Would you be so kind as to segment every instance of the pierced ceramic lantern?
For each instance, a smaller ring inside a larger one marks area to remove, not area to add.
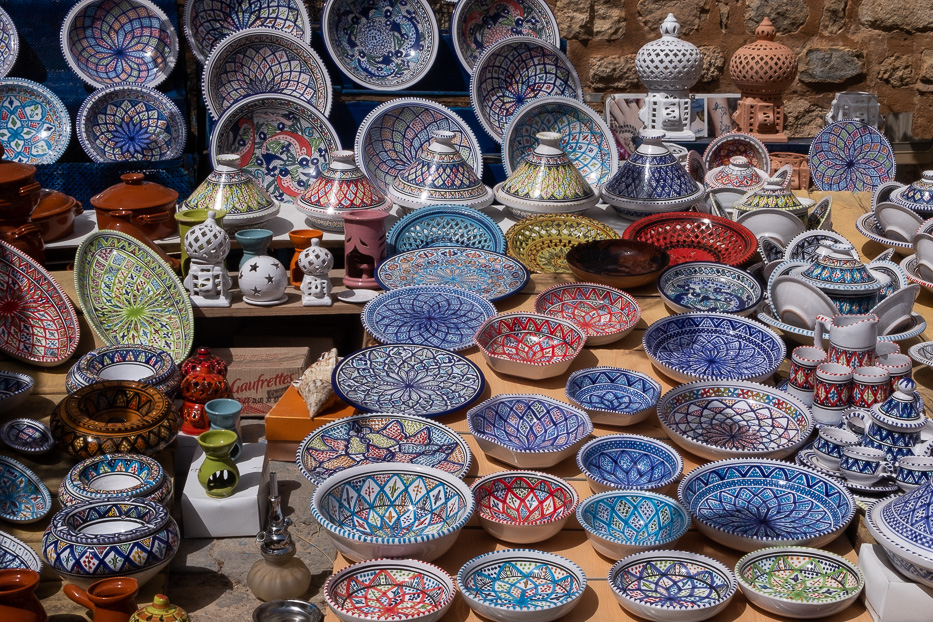
[[[741,131],[767,142],[788,142],[784,131],[786,118],[784,109],[783,94],[796,77],[798,69],[797,57],[790,48],[774,41],[776,31],[769,18],[764,18],[756,30],[757,40],[738,49],[731,59],[729,65],[730,75],[742,94],[733,118]]]
[[[281,304],[287,301],[286,289],[289,283],[289,277],[285,267],[276,258],[269,256],[257,256],[241,266],[238,277],[238,284],[243,296],[243,301],[251,305],[266,306],[272,306]]]
[[[200,307],[229,307],[232,303],[232,296],[229,290],[232,283],[225,266],[225,260],[230,250],[230,236],[215,222],[216,211],[210,210],[206,221],[191,228],[184,237],[184,245],[191,262],[184,283],[190,294],[193,304]]]
[[[266,191],[248,174],[241,169],[238,154],[222,154],[217,156],[217,166],[211,173],[182,204],[180,211],[199,209],[225,210],[226,214],[223,221],[224,228],[230,231],[258,227],[278,214],[279,206]]]
[[[637,52],[635,66],[639,79],[649,89],[639,116],[647,129],[665,131],[669,140],[695,140],[695,133],[689,129],[691,116],[691,97],[688,90],[700,79],[702,71],[702,55],[696,46],[679,38],[681,29],[673,13],[669,13],[660,28],[662,37],[646,44]]]
[[[354,210],[369,209],[388,211],[392,205],[392,201],[376,188],[356,165],[354,159],[354,152],[350,150],[339,150],[330,154],[330,161],[308,188],[297,200],[296,205],[313,226],[327,231],[344,232],[344,221],[340,213]]]
[[[327,273],[334,267],[334,258],[332,253],[325,248],[321,247],[319,239],[313,239],[310,246],[302,251],[298,259],[298,265],[304,275],[299,289],[302,294],[302,306],[329,306],[333,304],[331,296],[332,285]]]

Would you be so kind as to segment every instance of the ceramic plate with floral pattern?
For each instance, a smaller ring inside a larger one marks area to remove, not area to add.
[[[457,3],[451,17],[450,31],[454,42],[454,49],[462,65],[470,74],[481,55],[488,47],[505,38],[520,35],[542,39],[556,46],[560,41],[559,29],[555,16],[544,0],[465,0]]]
[[[18,78],[2,78],[0,82],[0,142],[4,146],[4,159],[33,164],[45,164],[57,162],[71,141],[71,118],[63,102],[49,89],[38,83]]]
[[[842,120],[830,124],[821,130],[812,141],[808,157],[808,164],[813,182],[817,190],[828,191],[872,191],[882,183],[894,180],[896,169],[894,152],[885,135],[867,123],[855,120]]]
[[[0,77],[5,77],[12,68],[17,59],[19,51],[19,38],[15,25],[9,15],[2,9],[0,9]]]

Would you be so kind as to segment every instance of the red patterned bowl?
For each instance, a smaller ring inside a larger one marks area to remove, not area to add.
[[[622,338],[631,332],[641,317],[641,309],[634,298],[622,291],[606,286],[589,283],[557,284],[545,290],[535,298],[534,309],[538,313],[572,321],[580,327],[587,335],[587,345],[591,346],[607,344]]]
[[[490,368],[497,372],[535,380],[553,377],[564,373],[584,347],[586,335],[582,329],[571,321],[539,314],[514,312],[495,316],[482,324],[474,338]]]
[[[670,266],[690,261],[712,261],[740,267],[747,263],[758,249],[755,235],[748,228],[722,217],[692,212],[671,212],[640,219],[628,227],[623,234],[624,239],[643,241],[656,245],[667,251],[671,258]]]
[[[478,479],[471,488],[476,504],[476,512],[481,526],[496,539],[512,543],[525,544],[539,542],[556,535],[574,512],[579,500],[578,494],[570,484],[562,479],[545,473],[533,471],[504,471]]]

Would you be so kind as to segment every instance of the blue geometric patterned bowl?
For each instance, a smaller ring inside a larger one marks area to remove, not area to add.
[[[658,493],[637,490],[619,491],[611,490],[594,495],[584,500],[577,509],[577,519],[584,529],[591,544],[600,554],[616,560],[635,553],[671,545],[688,531],[691,521],[687,510],[674,499]]]
[[[576,456],[577,464],[589,483],[591,490],[597,493],[613,489],[660,490],[671,484],[679,478],[683,470],[683,462],[679,454],[664,442],[644,436],[631,434],[615,434],[595,438],[582,447]]]
[[[466,415],[469,428],[479,446],[487,455],[520,468],[539,469],[553,466],[573,454],[593,431],[593,425],[586,413],[565,403],[543,395],[526,394],[522,395],[499,395],[483,402],[470,410]]]
[[[141,344],[137,345],[124,345],[104,346],[93,350],[82,356],[71,368],[66,376],[65,385],[66,391],[70,394],[87,385],[107,380],[131,380],[152,386],[168,396],[173,396],[181,381],[181,372],[170,354],[161,348]]]
[[[318,486],[312,498],[311,507],[313,516],[332,537],[338,550],[350,559],[357,561],[385,557],[410,558],[431,561],[446,552],[455,542],[461,529],[472,515],[475,503],[469,488],[456,476],[431,467],[407,464],[372,464],[352,467],[331,476]]]
[[[504,254],[506,247],[505,237],[500,226],[488,216],[473,208],[450,205],[439,205],[421,208],[401,218],[387,233],[387,256],[391,257],[399,253],[428,247],[445,246],[459,246],[487,250]]]
[[[0,141],[4,148],[4,159],[31,164],[54,163],[61,157],[70,142],[72,125],[70,114],[61,99],[49,89],[33,81],[17,78],[2,78],[0,82]]]
[[[34,549],[20,540],[4,532],[0,532],[0,569],[29,569],[40,573],[43,565],[41,559]]]
[[[635,371],[605,366],[582,369],[572,373],[568,379],[565,389],[565,395],[570,402],[586,411],[594,423],[613,426],[626,426],[638,423],[646,419],[653,411],[661,394],[661,385],[646,374]]]
[[[83,501],[143,498],[167,506],[171,500],[173,489],[172,478],[166,475],[161,465],[153,458],[138,454],[127,454],[113,453],[93,457],[83,461],[74,466],[60,484],[58,498],[62,506],[67,507]]]
[[[12,409],[19,405],[31,394],[34,387],[34,379],[28,375],[9,371],[0,371],[0,412],[4,412]]]
[[[742,269],[714,262],[687,262],[668,268],[658,279],[658,290],[666,305],[677,313],[697,311],[713,311],[748,316],[758,307],[765,293],[760,283],[750,274]]]
[[[30,523],[40,520],[51,510],[52,502],[48,489],[39,477],[23,464],[7,456],[0,455],[0,518],[15,523]]]
[[[40,421],[28,418],[18,418],[7,421],[0,426],[0,439],[5,445],[14,450],[27,455],[41,455],[51,450],[55,445],[55,441],[48,426]]]
[[[853,518],[856,508],[855,501],[841,480],[822,475],[811,469],[775,460],[738,458],[709,463],[690,472],[682,480],[678,489],[678,499],[690,512],[701,532],[723,545],[747,552],[768,546],[789,545],[820,547],[835,539]]]

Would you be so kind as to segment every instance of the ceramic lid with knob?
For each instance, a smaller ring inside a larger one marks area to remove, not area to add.
[[[916,489],[903,495],[889,497],[873,504],[866,514],[866,522],[870,532],[887,551],[926,570],[928,574],[933,573],[933,498],[933,481],[928,480]]]
[[[323,212],[339,220],[337,213],[341,210],[366,209],[376,209],[387,210],[391,208],[391,201],[371,183],[355,163],[355,153],[351,150],[338,150],[330,153],[330,161],[317,178],[311,182],[307,189],[297,200],[298,209],[307,210],[317,215]]]
[[[127,173],[120,176],[121,182],[110,187],[89,199],[93,207],[107,211],[128,210],[138,210],[163,207],[166,211],[173,210],[178,198],[178,192],[155,182],[146,181],[144,173]]]
[[[889,200],[898,205],[929,215],[933,210],[933,170],[928,170],[923,172],[920,180],[914,182],[907,186],[894,190],[891,194]]]
[[[635,66],[640,81],[651,91],[687,90],[697,82],[702,74],[703,60],[700,51],[694,44],[680,39],[681,28],[673,13],[669,13],[660,28],[662,37],[646,44],[639,49],[636,55]]]
[[[916,383],[912,380],[904,378],[899,381],[894,392],[884,401],[872,407],[873,415],[882,424],[886,423],[900,427],[906,426],[921,428],[925,426],[926,419],[917,400]]]
[[[779,178],[768,177],[762,186],[749,192],[732,206],[739,212],[745,212],[763,208],[778,209],[805,216],[813,201],[809,200],[805,203],[783,184],[783,180]]]
[[[4,150],[0,144],[0,185],[5,185],[9,184],[18,186],[32,183],[37,170],[35,166],[28,164],[5,159],[3,158]]]
[[[157,594],[151,604],[142,607],[130,617],[129,622],[189,622],[189,617],[185,610],[170,603],[168,597],[162,594]]]
[[[747,158],[743,156],[732,156],[726,165],[714,168],[707,172],[705,179],[706,186],[711,189],[728,188],[743,190],[753,190],[759,188],[765,184],[768,175],[765,171],[753,167]]]
[[[883,285],[858,257],[856,250],[850,243],[840,242],[822,245],[816,254],[816,259],[796,275],[800,278],[827,292],[837,292],[846,294],[859,293],[871,294],[880,291]]]
[[[236,154],[221,154],[216,157],[216,166],[210,174],[182,204],[181,210],[202,209],[226,210],[223,222],[225,226],[241,227],[248,225],[256,226],[269,220],[279,212],[279,206],[265,190],[250,175],[243,171],[240,162],[240,156]]]

